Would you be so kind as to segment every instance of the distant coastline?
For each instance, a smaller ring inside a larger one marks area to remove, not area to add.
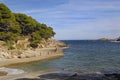
[[[109,41],[116,42],[120,42],[120,37],[112,39],[108,38],[100,38],[96,40],[105,41]]]

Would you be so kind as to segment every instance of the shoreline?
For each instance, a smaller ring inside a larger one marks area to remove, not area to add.
[[[63,72],[59,71],[39,71],[31,73],[26,73],[17,75],[7,76],[0,77],[0,80],[120,80],[120,72],[116,71],[111,71],[113,70],[105,72],[94,73],[82,74],[75,72],[67,72],[61,71]]]
[[[45,49],[34,50],[36,51],[32,50],[30,50],[36,53],[34,54],[37,54],[36,56],[32,57],[24,58],[16,58],[8,59],[4,59],[0,60],[0,67],[13,66],[14,65],[28,63],[39,61],[50,59],[52,59],[62,57],[64,56],[63,51],[63,50],[67,48],[61,48],[56,50],[55,48],[49,48],[51,49],[47,48],[43,48]],[[37,53],[36,52],[43,52],[39,54],[41,55],[39,55]],[[54,50],[57,52],[52,51]],[[30,52],[29,54],[31,54]],[[59,52],[59,50],[60,50],[60,51]],[[50,52],[51,52],[51,53],[50,54]]]
[[[19,64],[22,64],[34,62],[45,60],[57,58],[62,57],[65,55],[63,54],[59,53],[61,54],[56,54],[45,56],[43,56],[39,57],[41,56],[28,58],[20,59],[19,58],[13,59],[7,59],[0,61],[0,67],[4,67],[11,66]]]
[[[32,78],[30,79],[35,78],[37,78],[39,76],[51,73],[60,72],[58,71],[38,71],[36,72],[26,73],[14,75],[1,76],[0,79],[1,80],[15,80],[25,78],[30,78],[28,79]]]
[[[64,55],[63,51],[69,47],[63,47],[61,48],[46,48],[31,50],[27,50],[23,52],[25,53],[34,54],[34,56],[30,57],[30,56],[23,58],[19,58],[5,59],[0,59],[0,68],[5,67],[13,66],[16,65],[21,64],[25,64],[29,63],[34,62],[45,60],[53,59],[63,57]],[[8,75],[0,76],[0,80],[17,80],[19,78],[36,78],[36,77],[41,75],[46,74],[53,72],[57,72],[55,71],[39,71],[37,72],[25,73],[12,75]]]

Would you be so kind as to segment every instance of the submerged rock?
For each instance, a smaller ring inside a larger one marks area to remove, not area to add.
[[[115,71],[111,70],[112,71],[105,71],[100,74],[93,73],[89,74],[83,74],[73,73],[75,72],[71,73],[62,72],[56,73],[50,73],[41,75],[36,78],[27,78],[15,79],[18,80],[120,80],[120,72],[116,70]]]
[[[38,77],[46,79],[59,80],[64,80],[70,77],[73,77],[78,75],[75,73],[49,73],[51,74],[42,75]]]
[[[116,41],[120,41],[120,37],[118,38],[117,39]]]

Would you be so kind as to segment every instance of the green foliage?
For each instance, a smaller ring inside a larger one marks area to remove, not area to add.
[[[39,32],[37,31],[35,32],[33,32],[31,36],[32,38],[32,40],[41,40],[42,39]]]
[[[14,15],[10,10],[9,8],[4,5],[5,4],[0,3],[0,32],[7,32],[20,33],[21,31],[18,21],[17,23]]]
[[[11,32],[0,32],[0,39],[6,42],[9,41],[15,41],[16,43],[17,40],[17,36],[18,38],[17,34],[15,34]]]
[[[37,48],[38,46],[39,41],[37,40],[33,40],[35,41],[31,41],[30,46],[34,48]]]
[[[14,43],[11,41],[7,41],[8,49],[9,50],[15,49],[13,46]]]
[[[31,42],[31,47],[35,47],[34,48],[38,46],[38,45],[42,39],[42,38],[47,39],[52,37],[56,34],[55,33],[52,28],[47,26],[46,24],[42,24],[38,22],[34,19],[32,17],[25,15],[27,14],[17,13],[12,13],[10,9],[5,5],[2,3],[0,3],[0,40],[2,40],[9,44],[10,44],[10,49],[12,48],[11,46],[12,44],[10,43],[17,42],[18,38],[18,37],[23,36],[31,36],[30,40]]]
[[[22,32],[23,35],[27,35],[32,33],[34,30],[36,26],[36,21],[29,16],[28,16],[24,14],[18,13],[14,13],[14,14],[16,18],[16,20],[20,25]]]
[[[40,33],[40,36],[43,38],[47,39],[55,35],[55,31],[54,33],[53,28],[49,27],[48,28],[46,24],[39,24],[37,25],[37,29]]]

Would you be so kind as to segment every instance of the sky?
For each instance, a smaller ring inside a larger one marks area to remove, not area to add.
[[[13,12],[20,13],[24,13],[30,16],[31,16],[38,21],[38,22],[47,24],[49,26],[53,27],[53,28],[56,33],[57,34],[53,37],[56,39],[61,40],[73,40],[92,39],[96,39],[104,37],[109,38],[116,38],[120,36],[120,0],[0,0],[0,2],[1,2],[7,5]]]

